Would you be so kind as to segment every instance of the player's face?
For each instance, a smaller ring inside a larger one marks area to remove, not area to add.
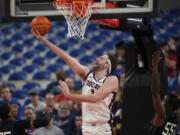
[[[107,63],[108,65],[107,60],[105,55],[102,56],[96,59],[94,67],[95,68],[99,67],[97,68],[103,68]]]

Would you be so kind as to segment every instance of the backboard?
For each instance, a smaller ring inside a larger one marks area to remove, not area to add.
[[[93,5],[93,9],[91,18],[89,19],[103,19],[124,18],[136,18],[149,17],[157,15],[158,11],[158,0],[94,0],[95,4]],[[35,16],[46,16],[50,18],[52,20],[64,20],[64,18],[62,14],[53,7],[53,0],[6,0],[6,15],[10,21],[30,21]]]

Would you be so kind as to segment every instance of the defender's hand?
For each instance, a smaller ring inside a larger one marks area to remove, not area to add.
[[[59,83],[61,85],[57,86],[62,90],[63,94],[67,97],[69,97],[70,93],[70,91],[66,83],[60,80]]]

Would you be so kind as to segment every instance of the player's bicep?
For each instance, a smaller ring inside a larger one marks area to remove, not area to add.
[[[97,95],[98,100],[102,100],[107,97],[110,93],[115,92],[117,92],[118,88],[118,81],[117,77],[113,76],[111,76],[107,78],[102,86],[100,87],[96,93],[96,97]]]
[[[72,59],[67,62],[67,63],[76,75],[77,75],[82,79],[80,80],[85,80],[86,75],[87,75],[90,70],[89,68],[80,64],[76,59],[72,58]]]

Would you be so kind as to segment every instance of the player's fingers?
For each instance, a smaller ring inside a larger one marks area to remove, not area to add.
[[[61,91],[62,89],[62,88],[59,84],[58,87]]]
[[[59,80],[59,83],[61,87],[65,87],[65,83],[61,80]]]
[[[37,36],[41,36],[40,35],[37,29],[34,29],[35,32]]]
[[[32,34],[35,36],[35,33],[33,29],[31,29]]]

